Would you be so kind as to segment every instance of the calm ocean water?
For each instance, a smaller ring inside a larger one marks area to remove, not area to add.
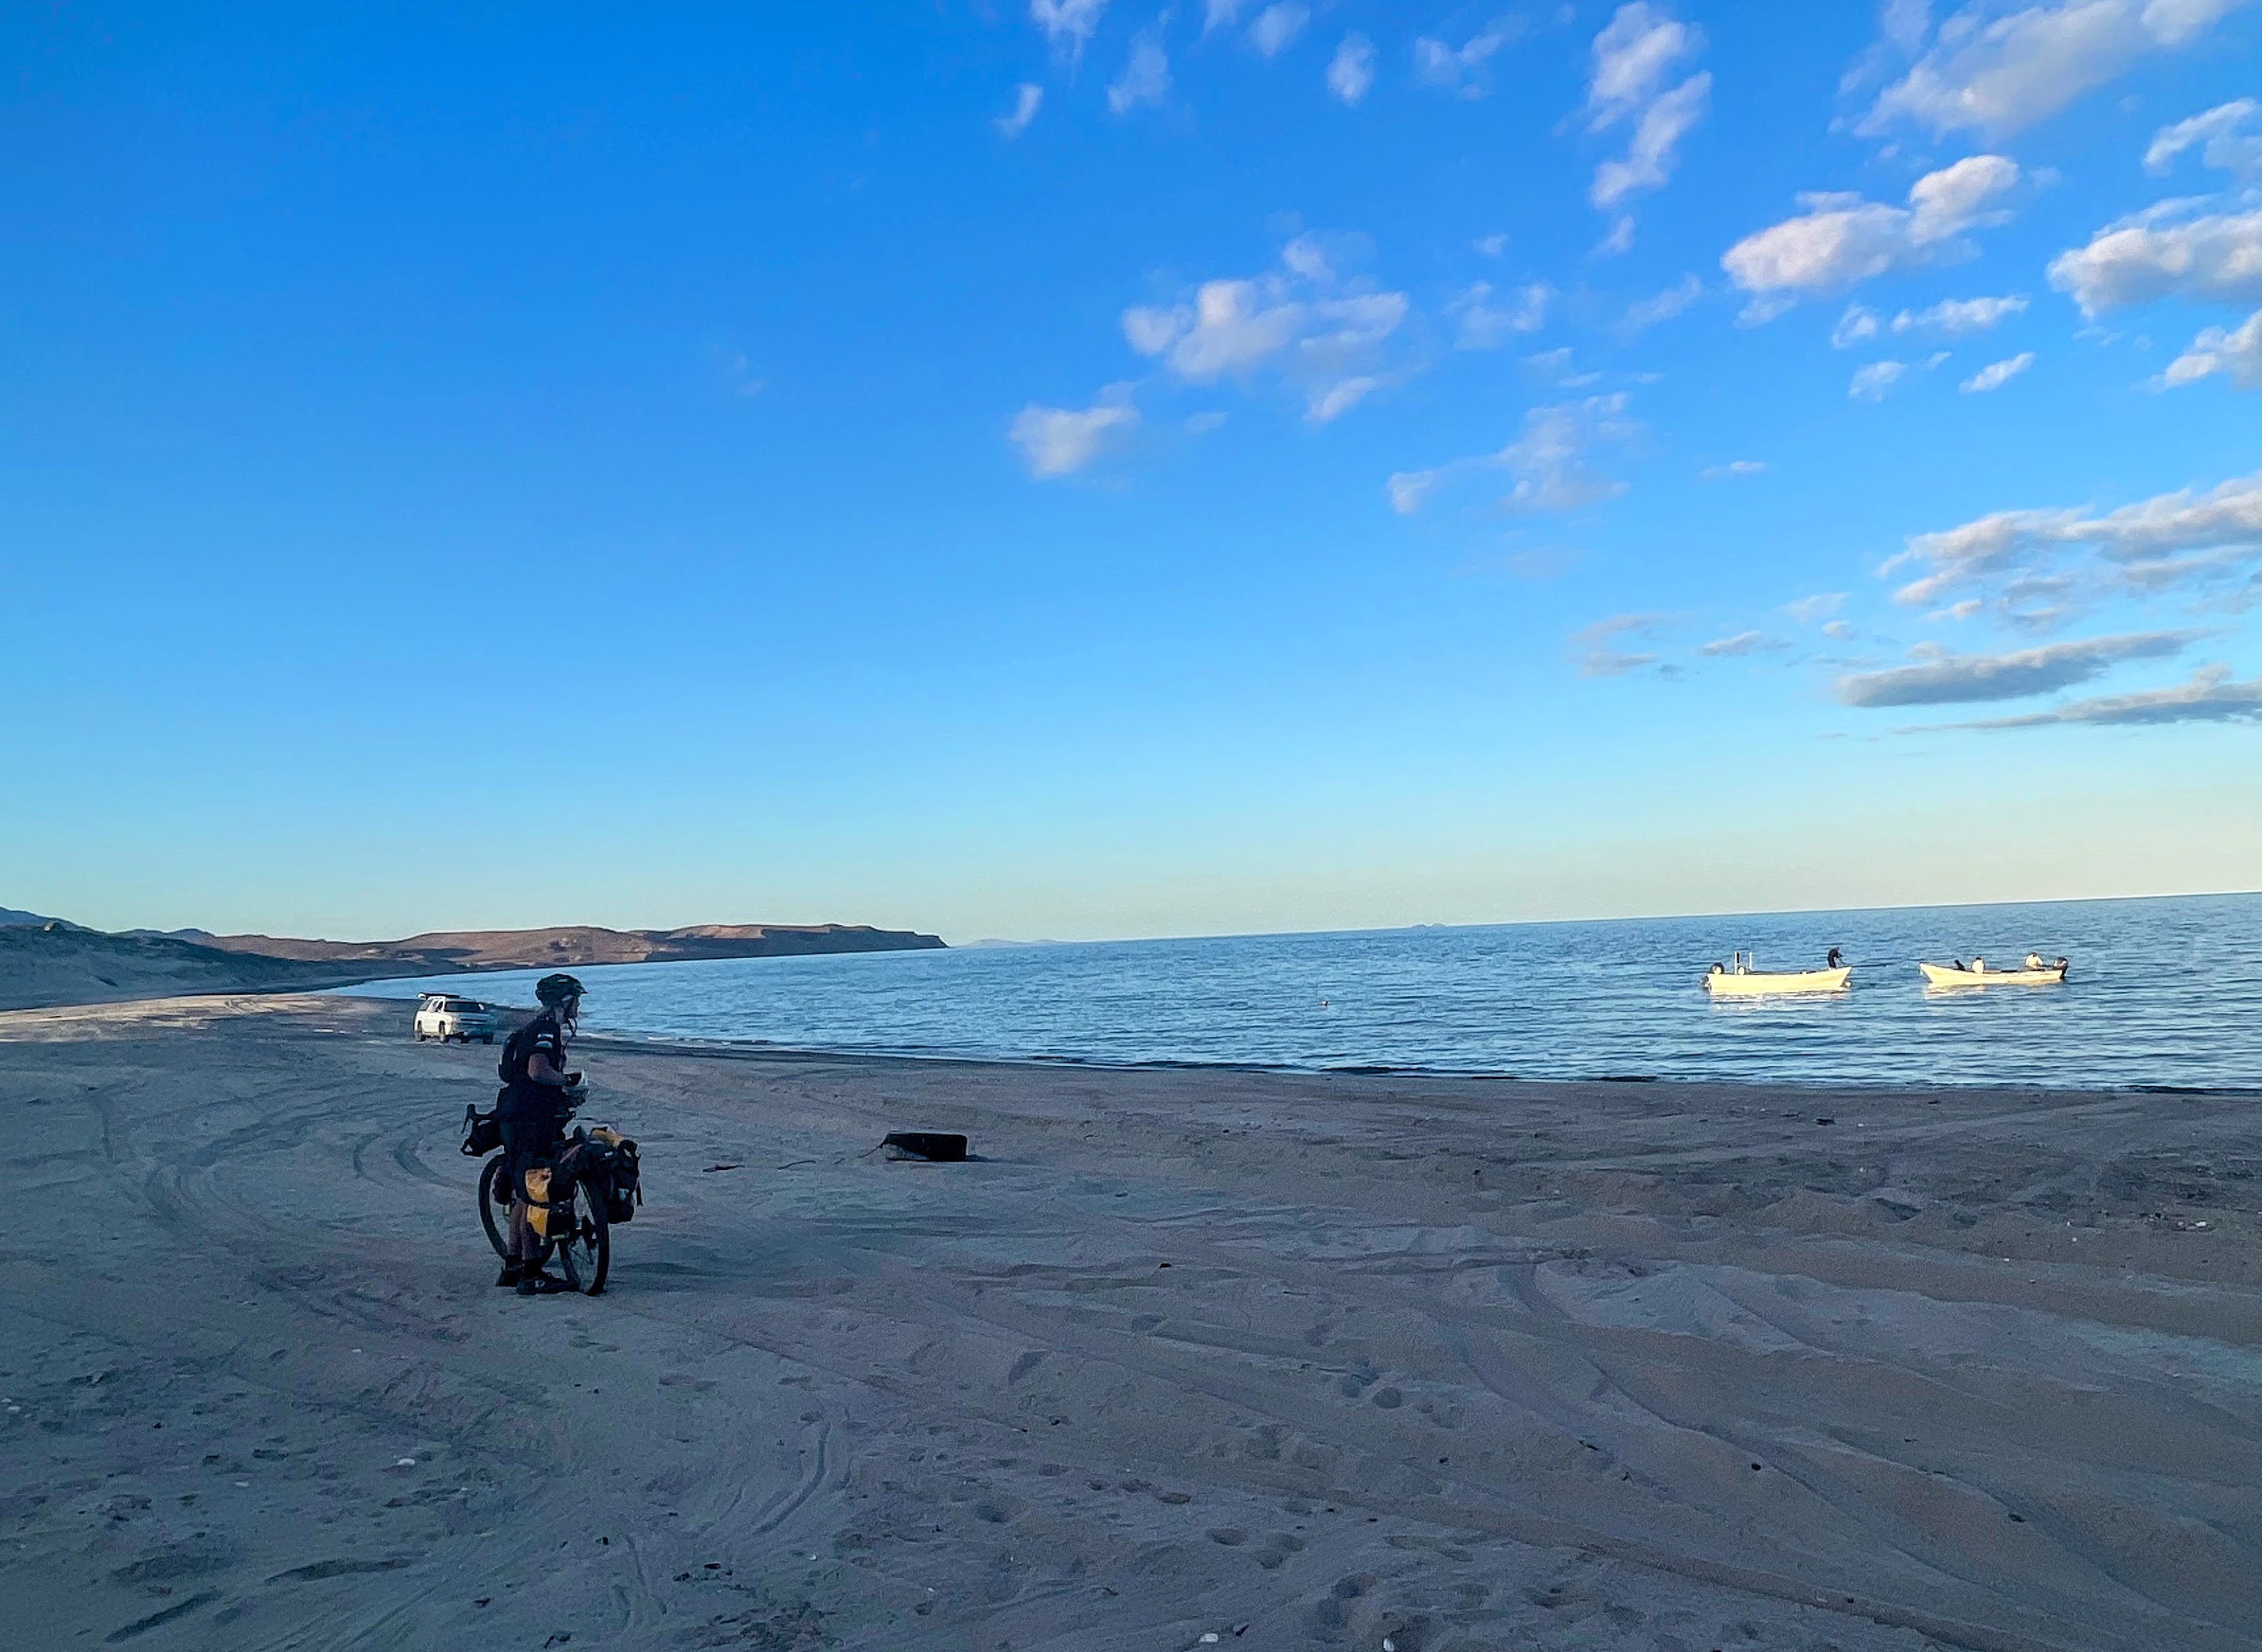
[[[618,1034],[927,1057],[1034,1058],[1105,1064],[1237,1064],[1300,1069],[1380,1067],[1550,1078],[1617,1075],[1885,1084],[2262,1087],[2262,894],[1749,916],[1444,927],[583,968],[586,1028]],[[1698,985],[1705,966],[1738,948],[1756,950],[1761,968],[1816,967],[1834,944],[1855,966],[1851,992],[1826,998],[1713,1004]],[[2007,967],[2030,949],[2074,961],[2064,986],[1926,991],[1914,962],[1982,956]],[[345,991],[390,998],[433,985],[505,1003],[532,1003],[533,970],[371,984]]]

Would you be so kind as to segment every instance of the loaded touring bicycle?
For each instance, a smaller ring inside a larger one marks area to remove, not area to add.
[[[630,1221],[641,1198],[638,1144],[609,1127],[576,1128],[557,1148],[551,1163],[527,1172],[530,1222],[543,1243],[537,1266],[556,1255],[570,1285],[592,1296],[602,1291],[609,1271],[610,1229]],[[478,1184],[478,1204],[482,1227],[498,1256],[507,1258],[509,1212],[514,1195],[502,1154],[501,1129],[493,1111],[484,1112],[467,1105],[462,1151],[468,1157],[487,1157]]]

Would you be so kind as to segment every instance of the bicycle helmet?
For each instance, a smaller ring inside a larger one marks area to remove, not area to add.
[[[569,974],[554,973],[542,978],[536,984],[536,994],[540,1004],[546,1007],[556,1007],[584,995],[585,989],[578,978]]]

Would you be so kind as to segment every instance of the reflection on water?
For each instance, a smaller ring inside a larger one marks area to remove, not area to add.
[[[2243,896],[1401,930],[583,968],[590,1028],[652,1036],[746,1041],[844,1051],[1084,1061],[1399,1068],[1555,1077],[1641,1074],[1831,1082],[2262,1087],[2262,896]],[[1855,967],[1849,991],[1828,995],[1711,999],[1699,977],[1736,948],[1756,949],[1761,969],[1816,968],[1833,944]],[[2029,950],[2074,960],[2066,985],[1926,989],[1915,962],[1979,955],[2019,959]],[[480,977],[475,991],[504,1002],[531,1003],[532,970]],[[409,981],[349,989],[401,997],[424,983]]]

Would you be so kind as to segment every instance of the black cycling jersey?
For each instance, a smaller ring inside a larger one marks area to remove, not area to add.
[[[505,1089],[498,1100],[497,1121],[504,1124],[556,1122],[564,1105],[558,1088],[537,1084],[527,1078],[528,1060],[539,1054],[562,1067],[565,1038],[556,1013],[545,1010],[511,1035],[498,1063],[499,1075],[505,1079]]]

